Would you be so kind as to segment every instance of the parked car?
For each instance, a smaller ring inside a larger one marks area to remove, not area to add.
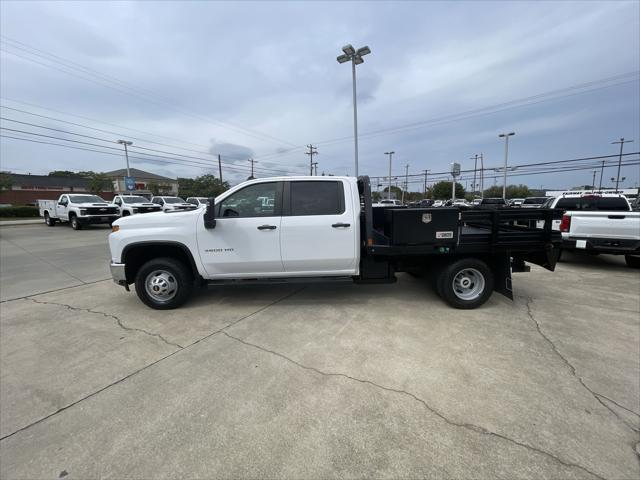
[[[162,211],[162,207],[141,196],[135,195],[117,194],[111,202],[118,207],[120,216],[126,216],[136,214],[158,212]]]
[[[196,284],[289,281],[318,278],[343,280],[350,277],[355,283],[394,283],[396,271],[434,271],[438,294],[454,308],[474,308],[484,304],[494,290],[512,299],[511,271],[527,272],[526,261],[554,270],[561,234],[548,229],[525,228],[515,231],[501,226],[505,221],[502,214],[510,213],[509,218],[517,218],[513,211],[493,212],[462,211],[456,208],[433,210],[430,215],[414,209],[390,209],[385,212],[372,208],[369,177],[313,177],[264,178],[244,182],[221,194],[204,209],[193,209],[168,216],[144,215],[139,218],[122,218],[115,222],[109,241],[112,275],[115,282],[127,288],[134,282],[136,293],[144,304],[155,309],[176,308],[185,302]],[[549,221],[561,212],[540,211],[539,218]],[[260,199],[263,195],[276,201],[272,207],[262,207]],[[470,213],[478,226],[465,227]]]
[[[549,197],[526,197],[520,206],[523,208],[539,208],[547,201]]]
[[[74,230],[81,230],[84,225],[93,224],[111,224],[120,217],[117,206],[108,203],[103,199],[97,195],[85,194],[61,194],[58,200],[38,200],[38,203],[40,216],[44,217],[46,225],[53,227],[58,222],[69,222]]]
[[[474,206],[477,208],[487,208],[491,209],[498,208],[503,208],[507,207],[506,201],[502,198],[482,198],[479,203]]]
[[[187,202],[180,197],[172,196],[154,196],[151,200],[152,203],[156,204],[161,206],[164,212],[171,211],[186,210],[196,208],[193,204]]]
[[[372,205],[375,206],[402,206],[402,202],[400,200],[388,199],[382,199],[377,203]]]
[[[513,199],[509,199],[507,203],[509,205],[507,206],[518,207],[522,205],[525,199],[519,198],[515,198]]]
[[[208,198],[206,197],[187,197],[186,202],[196,206],[198,207],[202,206],[206,206],[208,202]]]
[[[435,207],[440,207],[444,206],[444,203],[446,203],[442,200],[435,200],[432,206]]]
[[[434,203],[435,202],[431,199],[424,199],[419,202],[419,205],[421,208],[432,207]]]

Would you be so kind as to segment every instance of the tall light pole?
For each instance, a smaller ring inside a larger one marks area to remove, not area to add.
[[[474,189],[473,194],[473,195],[475,199],[476,189],[476,176],[477,166],[478,154],[475,154],[475,156],[471,158],[474,159],[474,172],[472,188]]]
[[[402,202],[404,205],[405,192],[406,190],[408,194],[408,174],[409,164],[406,164],[405,169],[405,187],[402,192]]]
[[[349,44],[342,48],[343,54],[337,57],[337,61],[341,64],[351,60],[352,66],[352,82],[353,104],[354,128],[355,163],[355,177],[358,178],[358,141],[357,118],[357,105],[356,82],[356,65],[362,64],[364,61],[362,57],[372,52],[367,45],[356,50]]]
[[[389,156],[389,172],[388,195],[388,199],[391,199],[391,181],[392,161],[392,155],[396,153],[393,151],[389,151],[391,152],[384,152],[386,153],[384,154]]]
[[[503,189],[503,199],[507,200],[506,199],[507,176],[508,151],[509,137],[515,135],[515,132],[508,133],[499,134],[499,138],[505,138],[505,151],[504,166]]]
[[[625,140],[624,138],[620,138],[620,140],[615,142],[612,142],[612,144],[620,144],[620,148],[619,159],[617,174],[616,179],[616,192],[617,192],[620,180],[621,160],[622,162],[623,147],[624,143],[630,143],[634,141],[632,140]]]
[[[126,160],[126,165],[127,177],[130,177],[130,171],[127,147],[132,145],[132,141],[121,140],[121,139],[117,141],[118,144],[122,144],[124,147],[125,154]]]

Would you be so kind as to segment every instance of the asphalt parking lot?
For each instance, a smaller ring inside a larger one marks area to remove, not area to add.
[[[640,274],[626,267],[621,257],[565,255],[555,274],[536,267],[530,274],[514,274],[515,302],[495,294],[484,307],[473,311],[451,310],[422,281],[400,274],[398,284],[365,286],[342,284],[221,287],[200,292],[181,310],[154,312],[108,279],[107,228],[91,228],[76,232],[62,225],[51,229],[37,225],[0,228],[1,333],[0,347],[0,477],[8,479],[59,478],[247,478],[403,477],[470,478],[640,478]]]

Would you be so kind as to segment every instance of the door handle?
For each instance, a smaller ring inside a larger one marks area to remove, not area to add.
[[[275,225],[262,225],[257,227],[258,230],[273,230],[277,228]]]
[[[350,224],[348,223],[334,223],[336,224],[332,224],[332,226],[333,228],[350,227]]]

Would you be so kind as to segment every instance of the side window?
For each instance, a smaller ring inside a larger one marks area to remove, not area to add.
[[[194,205],[198,205],[198,201],[197,200],[192,198],[189,198],[185,201],[188,201],[186,202]]]
[[[556,205],[556,208],[571,211],[576,210],[580,210],[580,198],[575,197],[573,198],[563,198],[559,199]]]
[[[298,216],[323,215],[338,215],[344,213],[345,209],[344,204],[344,196],[342,183],[337,181],[291,181],[290,188],[291,216]]]
[[[117,205],[120,206],[121,204],[121,199],[120,197],[116,197],[115,201],[113,202]]]
[[[65,207],[68,203],[68,198],[67,196],[63,196],[62,198],[61,196],[60,203],[61,203],[65,205]]]
[[[234,193],[222,201],[219,206],[218,217],[238,217],[243,218],[275,216],[275,203],[277,186],[277,182],[270,182],[251,185],[244,188]]]
[[[598,199],[598,210],[623,211],[630,211],[629,206],[626,199],[621,197],[602,197]]]

